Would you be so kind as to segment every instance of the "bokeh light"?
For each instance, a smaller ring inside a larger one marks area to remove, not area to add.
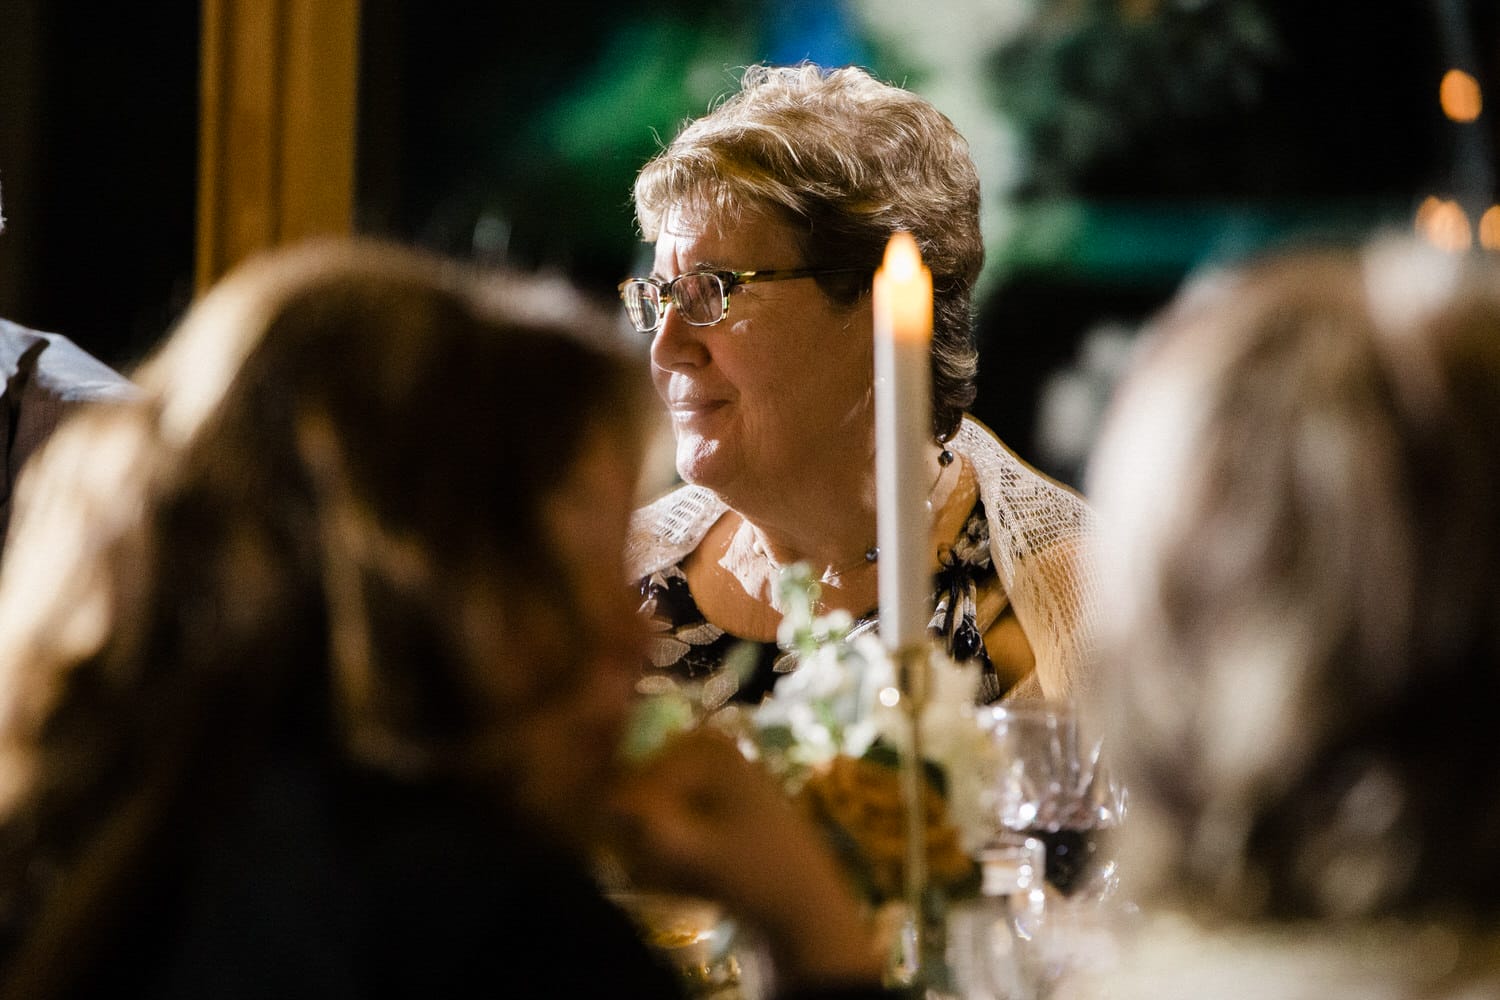
[[[1459,252],[1470,249],[1473,244],[1473,235],[1468,216],[1456,201],[1430,196],[1420,204],[1416,214],[1415,227],[1418,234],[1435,246],[1446,251]]]
[[[1462,70],[1454,68],[1445,73],[1440,84],[1439,95],[1441,106],[1446,116],[1453,121],[1465,123],[1475,121],[1482,111],[1482,95],[1480,85],[1474,76]]]
[[[1500,250],[1500,205],[1492,205],[1482,214],[1478,228],[1480,245],[1487,250]]]

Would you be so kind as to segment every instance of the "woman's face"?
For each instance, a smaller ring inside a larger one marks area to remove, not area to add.
[[[732,290],[727,316],[716,325],[701,328],[687,323],[670,308],[651,346],[652,373],[657,391],[666,404],[676,440],[676,466],[684,480],[710,488],[734,505],[738,499],[782,494],[787,484],[839,462],[867,465],[873,452],[872,321],[868,295],[847,307],[830,301],[811,278],[739,285]],[[758,270],[839,266],[843,261],[803,260],[788,227],[769,215],[747,213],[740,221],[722,226],[678,206],[668,213],[655,247],[654,277],[665,281],[698,269]]]

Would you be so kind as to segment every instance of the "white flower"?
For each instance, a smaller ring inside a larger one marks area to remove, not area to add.
[[[924,759],[940,767],[946,781],[949,819],[958,830],[966,848],[977,849],[989,835],[981,784],[982,758],[987,746],[979,724],[975,704],[979,674],[978,664],[959,664],[934,646],[928,665],[928,698],[922,712],[920,737]],[[910,746],[908,712],[899,700],[889,704],[878,702],[872,720],[881,737],[898,749]]]
[[[812,656],[804,656],[798,668],[778,684],[778,695],[807,700],[833,700],[846,692],[856,683],[840,649],[831,645],[820,645]]]
[[[872,628],[856,629],[852,616],[840,609],[817,615],[818,586],[807,571],[792,568],[780,579],[784,616],[777,635],[782,648],[799,652],[799,666],[778,681],[772,695],[754,710],[753,722],[763,735],[779,729],[790,742],[784,751],[787,760],[799,766],[817,766],[839,755],[861,758],[880,740],[900,751],[909,745],[909,720],[898,692],[899,681],[893,656]],[[967,849],[977,849],[988,834],[981,788],[981,758],[986,746],[974,703],[980,677],[978,664],[960,665],[934,645],[927,668],[927,700],[921,716],[922,757],[940,768],[946,779],[949,820],[957,827]]]
[[[865,718],[845,728],[843,735],[843,749],[845,754],[852,757],[859,757],[864,755],[876,741],[881,733],[872,713],[870,717]]]
[[[795,703],[788,712],[791,731],[795,741],[795,757],[798,763],[812,765],[823,763],[838,755],[840,748],[834,734],[812,705],[805,703]]]

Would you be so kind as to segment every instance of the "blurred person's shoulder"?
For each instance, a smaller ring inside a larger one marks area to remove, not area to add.
[[[33,330],[0,317],[0,390],[6,397],[21,394],[68,403],[129,398],[137,393],[135,387],[125,376],[64,335]]]
[[[0,546],[4,543],[9,521],[12,488],[25,464],[70,414],[87,405],[121,403],[136,397],[140,391],[130,380],[65,336],[33,330],[0,317]]]

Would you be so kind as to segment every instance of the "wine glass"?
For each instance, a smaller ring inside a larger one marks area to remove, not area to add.
[[[1037,838],[1046,848],[1045,879],[1059,894],[1070,897],[1088,885],[1100,892],[1113,874],[1113,864],[1106,856],[1105,839],[1122,818],[1125,796],[1103,760],[1103,739],[1087,730],[1076,708],[1069,703],[1036,701],[998,704],[981,709],[979,722],[988,739],[983,793],[985,804],[1002,839]]]
[[[1130,907],[1117,897],[1116,867],[1107,843],[1124,816],[1125,794],[1105,763],[1102,739],[1088,728],[1077,709],[1069,703],[1028,701],[998,704],[981,709],[979,723],[987,737],[982,796],[994,827],[994,844],[1041,844],[1043,888],[1028,895],[1028,907],[1015,909],[1017,932],[1025,941],[1035,995],[1044,996],[1071,972],[1085,967],[1108,968],[1118,957],[1117,924]]]

